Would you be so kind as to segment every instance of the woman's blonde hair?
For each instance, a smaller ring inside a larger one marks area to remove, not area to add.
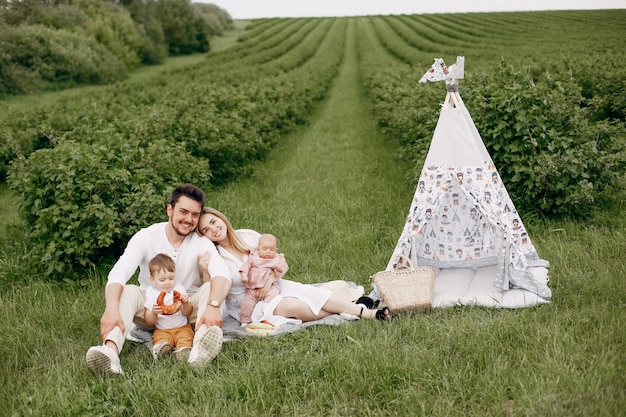
[[[204,207],[201,215],[209,214],[213,215],[221,219],[225,224],[227,228],[227,238],[234,249],[241,253],[246,254],[250,254],[250,248],[246,244],[238,235],[228,219],[224,214],[217,210],[211,207]],[[198,228],[197,232],[202,235],[201,231]]]

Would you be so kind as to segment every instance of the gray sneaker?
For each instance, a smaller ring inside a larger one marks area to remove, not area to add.
[[[105,345],[98,346],[93,346],[86,352],[86,360],[88,368],[92,371],[99,374],[104,375],[123,374],[118,354],[112,349]]]
[[[193,346],[190,352],[188,362],[192,367],[199,368],[204,366],[212,361],[220,352],[223,341],[223,336],[222,329],[217,326],[207,328],[204,324],[196,333],[194,339]]]
[[[170,343],[166,342],[162,342],[157,344],[152,348],[152,354],[155,360],[158,360],[159,357],[163,357],[168,355],[172,350]]]
[[[183,361],[187,361],[189,357],[191,349],[193,348],[189,347],[182,347],[173,351],[172,352],[172,357],[175,361],[179,362]]]

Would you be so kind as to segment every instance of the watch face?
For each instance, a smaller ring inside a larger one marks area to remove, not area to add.
[[[219,307],[219,302],[218,302],[215,300],[210,300],[210,305],[214,306],[215,307]]]

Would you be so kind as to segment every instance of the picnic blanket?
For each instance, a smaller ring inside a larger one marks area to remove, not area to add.
[[[346,314],[334,314],[317,320],[306,322],[292,319],[280,321],[271,332],[263,332],[263,336],[278,336],[294,332],[310,326],[319,325],[334,325],[336,326],[349,321],[358,320],[357,316]],[[326,289],[342,297],[349,301],[354,301],[363,295],[364,291],[363,287],[349,281],[336,280],[331,282],[312,284]],[[240,322],[231,316],[225,316],[223,320],[222,330],[224,335],[224,341],[251,336],[256,334],[246,332],[246,327],[242,327]],[[150,349],[152,348],[152,331],[145,330],[134,326],[127,337],[127,340],[143,344]],[[262,335],[258,333],[255,335]]]

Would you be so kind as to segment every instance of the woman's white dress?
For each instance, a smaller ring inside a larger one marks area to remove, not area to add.
[[[268,302],[258,302],[252,314],[252,322],[268,321],[276,326],[289,322],[299,324],[300,320],[273,315],[274,310],[283,298],[290,297],[298,298],[307,304],[313,313],[317,315],[330,297],[332,292],[315,286],[287,280],[283,278],[278,281],[280,289],[280,295]],[[217,249],[224,259],[231,273],[232,283],[231,289],[226,301],[226,313],[239,321],[240,306],[245,290],[238,270],[247,258],[244,254],[244,259],[240,260],[218,244]],[[254,230],[246,229],[238,229],[237,233],[250,248],[256,248],[260,234]]]

